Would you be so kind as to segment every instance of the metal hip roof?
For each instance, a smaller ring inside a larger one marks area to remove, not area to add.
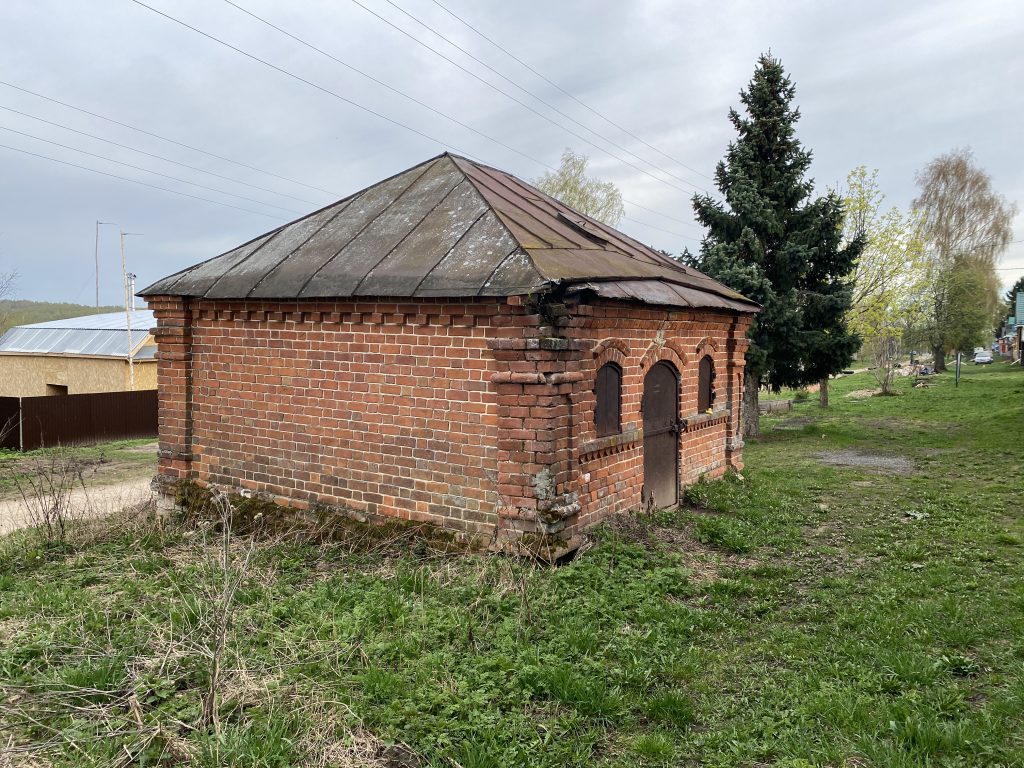
[[[687,288],[688,306],[712,306],[735,311],[756,312],[757,305],[712,279],[555,200],[510,174],[445,153],[208,261],[169,276],[144,289],[139,295],[176,295],[214,299],[294,299],[368,296],[391,297],[456,297],[524,295],[557,284],[618,280],[654,280]]]

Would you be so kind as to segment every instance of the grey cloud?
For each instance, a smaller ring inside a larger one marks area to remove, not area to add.
[[[1024,31],[1024,17],[1012,2],[808,4],[736,2],[527,2],[486,4],[444,0],[448,6],[591,106],[703,174],[710,175],[733,135],[725,114],[750,76],[757,54],[770,48],[781,57],[797,83],[801,138],[814,152],[818,189],[840,182],[856,164],[878,167],[890,202],[906,206],[915,194],[913,172],[939,153],[969,143],[1006,197],[1024,202],[1024,152],[1016,135],[1023,105],[1007,95],[1024,73],[1017,43]],[[441,151],[443,145],[403,130],[238,55],[125,0],[86,3],[16,0],[5,4],[0,29],[0,70],[5,80],[343,196]],[[569,147],[592,156],[592,171],[618,184],[628,200],[683,221],[673,221],[629,205],[624,229],[645,242],[672,251],[697,247],[701,232],[693,225],[688,193],[664,185],[560,130],[415,44],[347,0],[290,3],[238,0],[241,5],[542,163],[533,162],[404,101],[221,3],[204,0],[152,0],[152,5],[456,148],[530,180]],[[90,301],[94,220],[109,220],[146,235],[129,242],[129,257],[142,285],[275,227],[278,220],[152,190],[0,149],[0,269],[17,267],[21,297]],[[0,103],[234,178],[306,198],[309,204],[239,187],[0,111],[1,125],[297,210],[308,211],[334,198],[116,127],[0,86]],[[481,40],[428,0],[394,1],[573,117],[663,168],[704,188],[711,183],[669,161],[603,122]],[[172,182],[0,131],[0,143],[281,216],[288,214]],[[410,21],[382,0],[360,1],[543,113],[546,109]],[[104,231],[103,301],[120,298],[116,235]],[[1024,266],[1024,249],[1016,243],[1005,261]],[[1001,273],[1008,283],[1022,271]]]

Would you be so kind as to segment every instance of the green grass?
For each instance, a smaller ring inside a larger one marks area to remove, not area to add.
[[[59,459],[62,464],[72,461],[82,469],[83,477],[91,483],[100,482],[113,482],[149,472],[155,472],[156,460],[155,451],[139,450],[141,446],[149,446],[156,442],[154,438],[111,441],[94,445],[47,448],[23,452],[0,448],[0,499],[19,495],[19,485],[24,486],[28,475],[37,473]]]
[[[834,381],[827,413],[812,399],[777,417],[763,419],[764,436],[747,444],[745,476],[692,487],[683,508],[610,523],[594,533],[594,545],[564,567],[548,568],[499,557],[447,555],[409,540],[349,539],[330,544],[262,543],[240,591],[217,727],[196,727],[208,669],[198,648],[218,576],[196,534],[173,529],[111,536],[103,543],[57,551],[28,548],[16,539],[0,550],[0,721],[15,723],[18,743],[57,743],[49,758],[56,766],[105,765],[130,753],[137,765],[176,765],[174,750],[188,749],[194,765],[310,766],[329,749],[384,758],[412,754],[424,766],[923,766],[1015,766],[1024,764],[1024,523],[1020,514],[1024,371],[998,364],[967,371],[958,389],[945,374],[930,388],[859,400],[844,394],[873,386],[867,373]],[[820,454],[844,450],[912,461],[913,471],[901,474],[823,464]],[[126,701],[137,698],[143,727]]]

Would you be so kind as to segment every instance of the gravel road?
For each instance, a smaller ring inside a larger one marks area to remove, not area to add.
[[[109,484],[87,484],[84,488],[80,487],[72,493],[70,501],[72,519],[79,519],[89,517],[100,517],[128,506],[149,500],[153,494],[150,488],[151,476],[146,476]],[[0,501],[0,535],[31,524],[34,516],[29,506],[20,497]]]

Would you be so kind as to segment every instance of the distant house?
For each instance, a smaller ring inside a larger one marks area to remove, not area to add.
[[[156,324],[151,310],[130,312],[131,330],[129,340],[128,319],[125,312],[93,315],[19,326],[9,329],[0,339],[0,396],[22,397],[156,389],[156,347],[150,330]],[[132,366],[128,366],[130,350]]]

